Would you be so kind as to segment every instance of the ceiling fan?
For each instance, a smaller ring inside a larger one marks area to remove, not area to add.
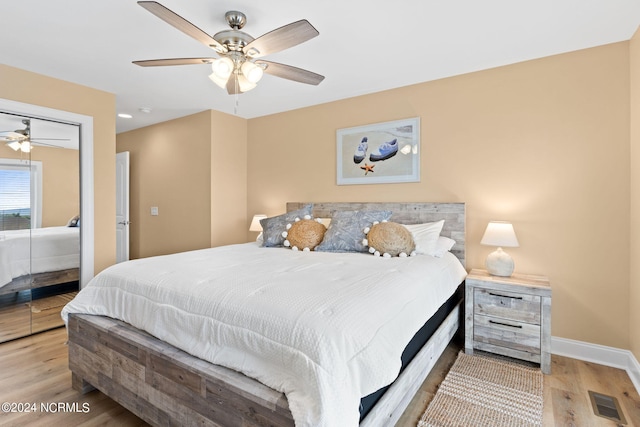
[[[25,128],[12,131],[0,131],[0,142],[4,142],[15,151],[19,150],[26,153],[30,152],[34,144],[39,145],[56,147],[59,145],[43,142],[44,141],[71,141],[67,138],[35,138],[31,137],[31,119],[22,119],[21,121],[25,126]]]
[[[225,14],[225,18],[231,29],[221,31],[211,36],[185,19],[155,1],[138,1],[139,5],[174,27],[215,51],[221,57],[179,58],[133,61],[134,64],[145,67],[154,66],[186,65],[197,64],[211,64],[213,72],[209,77],[215,83],[231,94],[239,94],[255,88],[264,72],[279,77],[306,84],[317,85],[323,80],[324,76],[297,67],[260,59],[264,56],[295,46],[316,37],[320,33],[306,20],[300,20],[276,29],[255,39],[241,30],[246,22],[246,17],[242,12],[230,11]]]

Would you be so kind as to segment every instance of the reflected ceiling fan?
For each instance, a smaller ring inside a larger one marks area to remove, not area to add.
[[[255,39],[241,30],[246,22],[246,15],[237,11],[229,11],[224,15],[231,29],[221,31],[211,36],[180,16],[155,1],[138,1],[139,5],[174,27],[215,51],[221,57],[180,58],[133,61],[134,64],[145,67],[154,66],[186,65],[197,64],[211,64],[213,72],[209,77],[215,83],[231,94],[238,94],[254,89],[264,73],[306,84],[317,85],[323,80],[324,76],[297,67],[260,59],[264,56],[278,52],[305,42],[320,34],[307,20],[300,20],[276,29]]]
[[[15,151],[19,150],[26,153],[30,152],[34,144],[39,145],[56,147],[59,145],[43,142],[46,141],[71,141],[67,138],[31,138],[31,119],[22,119],[22,124],[24,124],[26,128],[12,131],[0,131],[0,142],[4,142]]]

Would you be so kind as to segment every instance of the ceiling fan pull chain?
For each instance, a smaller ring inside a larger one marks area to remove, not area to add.
[[[235,100],[234,111],[234,115],[237,115],[238,108],[239,102],[239,84],[238,79],[236,76],[235,83]]]

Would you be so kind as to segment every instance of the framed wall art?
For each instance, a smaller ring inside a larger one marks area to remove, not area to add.
[[[415,182],[420,182],[420,144],[419,117],[401,120],[374,124],[337,130],[337,185]]]

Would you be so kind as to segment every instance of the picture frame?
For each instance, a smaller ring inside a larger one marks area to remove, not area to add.
[[[420,182],[420,124],[419,117],[411,118],[348,128],[338,129],[336,133],[337,161],[337,185],[370,184]]]

